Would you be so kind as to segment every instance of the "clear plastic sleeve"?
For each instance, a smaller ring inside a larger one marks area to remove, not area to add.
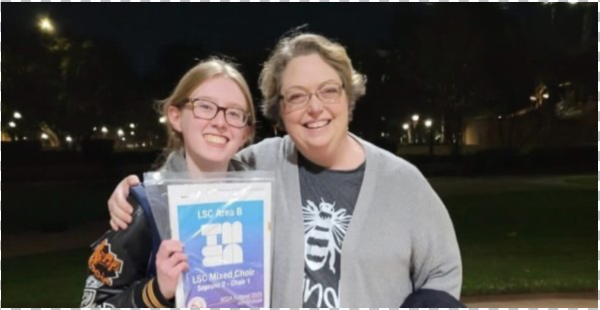
[[[273,172],[253,171],[240,172],[208,173],[192,178],[188,174],[161,172],[145,173],[144,183],[155,222],[161,239],[174,239],[182,241],[190,268],[180,278],[176,296],[176,306],[187,308],[210,307],[229,308],[244,308],[269,307],[270,296],[272,201],[274,178]]]

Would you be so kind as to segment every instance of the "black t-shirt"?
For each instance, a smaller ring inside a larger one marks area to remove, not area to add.
[[[316,165],[299,154],[299,172],[305,236],[304,266],[303,307],[308,308],[339,308],[339,287],[342,246],[355,206],[361,186],[365,170],[366,162],[354,170],[344,171],[329,170]]]

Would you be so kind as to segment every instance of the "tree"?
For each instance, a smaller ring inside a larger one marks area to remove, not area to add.
[[[483,16],[491,9],[483,10],[465,6],[434,5],[418,27],[416,39],[408,71],[413,77],[423,96],[422,101],[430,105],[436,116],[440,120],[443,137],[443,142],[447,142],[459,147],[462,143],[462,134],[464,117],[474,114],[490,96],[490,85],[489,78],[484,72],[485,46],[487,42],[487,26]]]
[[[10,110],[19,110],[24,116],[22,131],[32,134],[38,134],[42,123],[50,130],[65,135],[82,138],[90,134],[93,125],[102,122],[110,125],[130,116],[123,112],[129,111],[136,93],[138,84],[128,56],[124,51],[111,42],[103,40],[78,39],[56,34],[51,35],[30,32],[25,38],[10,40],[3,57],[5,61],[5,101]]]

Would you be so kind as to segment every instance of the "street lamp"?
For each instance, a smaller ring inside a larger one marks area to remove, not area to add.
[[[38,25],[42,32],[49,33],[53,33],[55,29],[50,19],[46,17],[43,18],[38,21]]]
[[[433,147],[434,143],[433,138],[433,131],[431,127],[432,127],[433,122],[431,119],[427,119],[424,123],[428,131],[429,137],[429,153],[431,157],[433,154]]]
[[[14,112],[13,117],[16,119],[21,119],[22,117],[22,115],[17,111],[18,112]]]
[[[408,123],[404,123],[402,126],[402,129],[407,132],[407,138],[406,142],[409,143],[411,142],[411,134],[410,129],[409,131],[410,125]]]
[[[131,129],[135,129],[135,124],[134,123],[130,123],[129,126]]]
[[[414,114],[411,119],[412,119],[413,130],[414,134],[414,143],[418,143],[419,141],[419,136],[417,132],[417,125],[420,117],[418,114]]]
[[[122,137],[124,135],[124,131],[122,129],[118,129],[117,135],[120,137]]]
[[[14,128],[16,127],[16,123],[12,121],[11,121],[8,123],[9,127]]]

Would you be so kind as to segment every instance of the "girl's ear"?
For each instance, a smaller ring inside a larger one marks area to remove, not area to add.
[[[181,111],[178,107],[171,105],[169,105],[167,112],[167,117],[170,124],[175,131],[180,132],[181,132]]]

